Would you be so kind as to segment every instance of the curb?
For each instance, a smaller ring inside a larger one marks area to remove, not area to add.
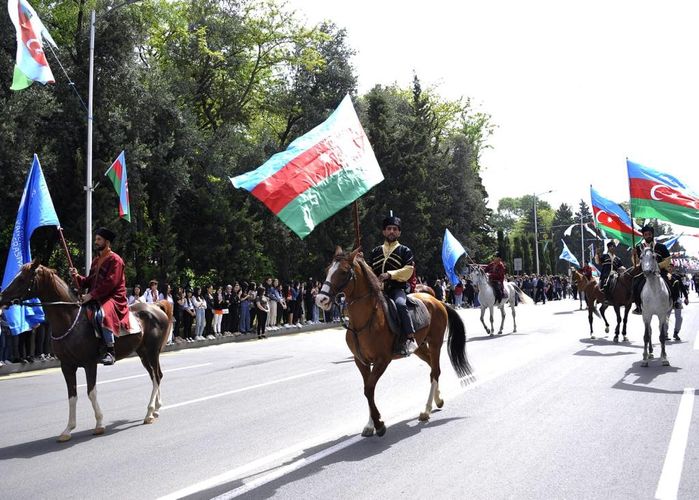
[[[184,342],[167,345],[162,349],[161,353],[212,346],[222,344],[244,342],[258,340],[255,334],[242,334],[237,336],[221,337],[211,340],[207,340],[191,342]],[[32,363],[10,363],[0,367],[0,378],[11,374],[37,371],[54,368],[60,368],[60,360],[50,360],[44,361],[36,360]],[[301,328],[293,326],[291,327],[281,327],[281,329],[274,331],[267,331],[267,338],[302,333],[306,333],[338,327],[342,327],[342,322],[336,322],[326,323],[320,322],[321,323],[303,325]],[[136,356],[135,352],[126,357]]]

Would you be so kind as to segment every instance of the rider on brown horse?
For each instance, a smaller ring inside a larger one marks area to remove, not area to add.
[[[504,291],[504,282],[506,274],[506,267],[501,258],[500,252],[496,252],[494,259],[485,267],[485,271],[488,275],[489,280],[494,292],[496,304],[502,301],[505,294]]]
[[[100,358],[99,362],[105,365],[113,365],[116,359],[114,348],[114,335],[119,333],[119,328],[129,329],[129,317],[125,282],[124,263],[121,257],[111,250],[111,244],[117,236],[111,230],[104,228],[98,228],[95,233],[94,247],[99,255],[93,259],[88,277],[80,276],[75,268],[70,268],[70,273],[76,280],[81,289],[86,288],[90,291],[81,300],[86,304],[94,300],[99,306],[95,314],[102,333],[106,349]]]
[[[595,257],[595,262],[602,267],[600,267],[600,287],[608,301],[611,301],[610,277],[613,271],[616,272],[623,272],[625,269],[621,260],[616,254],[616,243],[612,240],[607,243],[607,253],[600,255],[601,250],[600,249]]]
[[[655,242],[654,237],[654,228],[649,225],[645,225],[641,230],[644,239],[636,245],[635,249],[636,261],[640,262],[641,257],[645,248],[650,248],[655,254],[659,266],[662,271],[667,270],[671,263],[670,252],[664,244],[659,242]],[[645,280],[645,274],[641,273],[634,277],[633,286],[633,298],[637,307],[632,314],[641,314],[641,293]],[[669,282],[665,271],[660,273],[669,288]]]
[[[411,355],[418,347],[414,337],[415,329],[408,311],[406,290],[408,289],[408,282],[413,275],[414,267],[414,261],[413,254],[410,248],[397,242],[401,232],[401,219],[391,214],[383,220],[383,229],[384,243],[374,248],[371,253],[369,261],[372,269],[384,286],[384,293],[395,302],[400,320],[402,333],[406,338],[401,355]]]

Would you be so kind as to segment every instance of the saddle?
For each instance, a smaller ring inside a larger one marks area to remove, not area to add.
[[[131,311],[129,309],[129,321],[130,329],[128,330],[121,328],[119,332],[113,332],[116,338],[124,336],[138,334],[142,333],[142,326],[140,321],[136,315]],[[97,338],[102,339],[101,325],[99,323],[97,319],[97,313],[99,306],[91,304],[85,308],[86,317],[89,323],[93,328],[94,333]]]
[[[427,326],[431,319],[430,313],[425,305],[421,300],[412,297],[412,294],[408,294],[406,303],[408,308],[408,313],[413,323],[414,329],[417,331]],[[384,295],[386,301],[382,303],[389,328],[389,330],[398,338],[402,337],[400,320],[395,302]]]

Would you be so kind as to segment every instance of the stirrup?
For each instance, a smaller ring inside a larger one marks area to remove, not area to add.
[[[114,354],[108,352],[104,354],[98,362],[106,366],[113,365],[115,364],[116,360]]]

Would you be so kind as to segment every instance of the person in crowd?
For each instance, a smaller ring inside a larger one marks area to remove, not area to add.
[[[256,282],[250,281],[248,289],[248,296],[251,304],[250,307],[250,319],[251,333],[255,328],[257,317],[257,309],[255,306],[254,302],[257,295],[257,290],[258,286]]]
[[[205,325],[204,334],[207,339],[211,340],[215,338],[213,334],[213,320],[214,298],[214,290],[213,285],[209,284],[204,295],[204,299],[206,304],[205,313]]]
[[[183,337],[187,342],[192,342],[195,340],[193,335],[192,328],[194,320],[196,316],[196,310],[193,296],[193,292],[191,288],[187,288],[182,305]]]
[[[689,292],[683,281],[683,278],[681,274],[675,272],[674,267],[671,263],[668,268],[668,276],[671,286],[671,295],[672,297],[675,320],[673,336],[674,340],[680,341],[679,333],[683,322],[682,313],[683,306],[688,305]]]
[[[543,276],[538,276],[535,287],[535,292],[534,303],[536,304],[541,301],[544,305],[546,302],[546,296],[545,294],[546,284],[545,280]]]
[[[223,307],[223,287],[219,286],[214,294],[213,305],[213,333],[214,337],[220,337],[222,333],[221,327],[222,329]]]
[[[136,284],[133,288],[131,293],[128,298],[128,305],[130,306],[137,302],[142,302],[142,290],[140,285]]]
[[[273,278],[269,277],[264,281],[265,294],[268,298],[269,312],[267,320],[266,328],[272,331],[276,329],[277,311],[278,305],[281,299],[276,288],[273,286]]]
[[[194,339],[200,341],[205,340],[204,336],[206,303],[202,291],[201,287],[196,287],[192,297],[195,310],[195,330]]]
[[[247,282],[243,282],[241,287],[240,302],[240,309],[239,330],[241,334],[247,334],[251,333],[250,310],[254,306],[252,302],[249,286]]]
[[[460,278],[456,284],[455,283],[454,290],[454,306],[457,308],[461,308],[463,305],[463,300],[464,286],[463,282]]]
[[[233,294],[233,287],[231,284],[227,284],[223,294],[223,299],[221,305],[223,317],[222,320],[222,328],[224,336],[231,336],[234,329],[230,323],[231,321],[231,309]]]
[[[240,321],[240,316],[242,292],[241,287],[238,281],[234,281],[231,297],[230,309],[230,325],[231,331],[235,336],[240,335],[239,325]]]
[[[266,331],[265,333],[267,315],[270,311],[268,298],[266,296],[265,288],[261,285],[257,290],[256,296],[254,300],[255,307],[257,310],[257,338],[259,339],[266,338]]]
[[[175,299],[173,313],[174,317],[173,330],[173,340],[176,342],[182,342],[186,341],[186,337],[181,332],[184,317],[183,310],[185,298],[185,293],[183,287],[178,286],[174,299]]]
[[[149,289],[145,293],[143,297],[143,301],[147,303],[155,303],[161,300],[165,300],[163,294],[159,291],[158,286],[159,284],[157,280],[153,279],[149,281]]]

